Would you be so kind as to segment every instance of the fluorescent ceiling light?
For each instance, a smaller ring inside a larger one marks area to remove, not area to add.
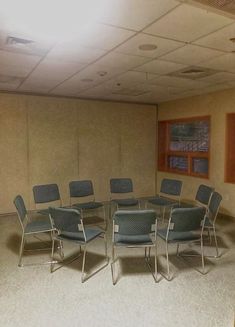
[[[33,36],[42,40],[59,41],[63,41],[78,35],[95,22],[98,21],[102,14],[109,4],[109,0],[0,0],[0,21],[4,21],[4,28],[13,31]]]

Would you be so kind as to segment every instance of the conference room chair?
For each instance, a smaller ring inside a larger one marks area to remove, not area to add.
[[[202,184],[200,185],[199,185],[195,198],[196,204],[199,205],[205,206],[207,209],[211,198],[212,194],[214,190],[214,188],[213,187]]]
[[[133,190],[133,183],[131,178],[114,178],[110,179],[110,198],[111,204],[114,204],[115,208],[115,210],[117,210],[130,207],[138,207],[140,210],[140,201],[134,197]]]
[[[81,248],[83,248],[83,252],[82,269],[81,279],[82,283],[88,279],[102,269],[108,265],[107,248],[106,234],[105,234],[104,230],[97,228],[89,228],[83,225],[83,219],[79,211],[75,209],[63,208],[49,208],[51,223],[53,227],[52,240],[51,265],[51,274],[54,270],[54,251],[55,247],[54,245],[56,240],[63,242],[65,241],[74,243],[79,246],[80,251],[79,256],[82,254]],[[100,237],[102,237],[104,241],[105,255],[105,264],[89,275],[85,275],[85,265],[87,249],[88,244]],[[63,260],[62,265],[67,261]],[[73,258],[70,262],[74,261]]]
[[[162,221],[164,222],[165,215],[166,209],[170,209],[175,206],[179,206],[180,204],[180,199],[182,188],[182,181],[174,179],[170,179],[164,178],[161,183],[160,189],[160,193],[146,202],[146,208],[148,207],[148,203],[149,204],[156,206],[161,210]]]
[[[211,244],[211,237],[210,232],[212,231],[213,233],[216,251],[216,255],[214,257],[218,258],[219,256],[218,244],[217,240],[216,229],[216,221],[218,214],[220,206],[222,199],[222,195],[217,192],[213,192],[209,203],[208,208],[207,216],[205,222],[205,230],[207,230],[209,234],[210,242]]]
[[[57,184],[45,184],[41,185],[37,185],[33,186],[33,192],[35,207],[37,209],[42,208],[43,204],[44,208],[37,211],[40,213],[48,216],[49,214],[48,208],[45,208],[45,204],[49,206],[53,201],[56,206],[62,207],[62,202],[58,186]]]
[[[23,264],[22,262],[22,258],[24,253],[24,251],[31,251],[48,250],[48,248],[41,248],[32,250],[28,249],[25,249],[26,238],[30,237],[28,236],[33,236],[44,233],[52,233],[53,229],[51,224],[49,220],[47,221],[38,219],[34,220],[31,220],[26,209],[24,201],[21,195],[17,195],[13,201],[16,208],[18,217],[22,231],[21,244],[20,243],[19,258],[18,267],[33,265],[39,265],[40,263]],[[46,263],[50,263],[52,262],[48,262]],[[46,242],[41,242],[44,243]]]
[[[113,285],[115,285],[117,281],[115,270],[115,263],[117,260],[115,253],[115,249],[123,247],[130,248],[143,248],[145,251],[145,261],[153,277],[155,282],[157,282],[157,245],[156,241],[157,225],[156,212],[153,210],[119,210],[114,213],[113,220],[112,250],[112,255],[111,268]],[[154,271],[152,268],[150,260],[150,249],[154,247]]]
[[[166,246],[166,255],[167,275],[164,273],[161,274],[169,281],[173,278],[170,275],[169,259],[168,244],[177,244],[177,256],[183,256],[181,257],[192,256],[196,255],[189,254],[179,253],[179,245],[182,244],[197,242],[200,241],[202,271],[199,271],[203,274],[205,274],[204,254],[203,241],[203,236],[204,226],[206,214],[206,208],[202,207],[194,207],[190,208],[176,208],[172,209],[170,217],[167,228],[159,229],[156,234],[165,242]]]
[[[83,219],[87,213],[89,215],[85,221],[84,219],[84,223],[88,224],[89,221],[93,225],[92,220],[94,220],[94,224],[101,223],[105,225],[105,230],[107,227],[107,221],[106,216],[105,207],[102,202],[99,202],[95,201],[95,198],[93,184],[91,180],[82,180],[78,181],[72,181],[69,183],[70,201],[70,205],[80,210]],[[89,217],[90,213],[92,213],[94,212],[98,213],[97,216]],[[102,217],[100,217],[100,210],[102,210]],[[80,198],[82,202],[77,202]]]

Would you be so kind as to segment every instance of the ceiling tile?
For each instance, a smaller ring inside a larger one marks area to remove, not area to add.
[[[123,85],[134,85],[138,83],[144,83],[152,79],[157,77],[159,75],[147,73],[143,72],[133,71],[129,71],[125,73],[120,75],[116,78],[116,82],[119,83],[121,83]]]
[[[115,51],[118,52],[127,54],[138,55],[146,57],[155,58],[168,52],[178,48],[184,46],[184,43],[170,40],[154,36],[149,35],[142,33],[139,34],[133,37],[117,48],[116,49]],[[147,50],[142,50],[138,47],[141,45],[151,45],[156,46],[156,49],[145,51]]]
[[[125,41],[132,36],[135,35],[135,32],[112,26],[110,26],[103,24],[95,24],[88,30],[85,33],[80,35],[80,36],[73,40],[74,44],[79,44],[84,47],[89,47],[93,48],[106,50],[110,50]]]
[[[195,65],[199,63],[219,56],[224,54],[224,52],[219,51],[201,47],[193,45],[187,45],[170,53],[161,57],[160,59],[167,60],[178,63],[186,64],[191,65]]]
[[[66,43],[62,43],[58,45],[57,45],[48,53],[47,58],[52,59],[61,60],[69,62],[75,62],[88,64],[92,62],[100,57],[106,53],[106,51],[104,50],[85,47],[80,46],[80,44],[76,44],[75,42],[68,42]]]
[[[225,27],[215,32],[196,41],[195,44],[201,45],[206,47],[210,47],[216,49],[230,52],[231,51],[235,51],[235,43],[230,41],[230,39],[235,37],[235,23],[233,24]]]
[[[182,78],[169,76],[161,76],[151,80],[149,83],[153,84],[157,84],[161,85],[170,86],[181,88],[185,88],[189,89],[194,88],[201,88],[206,86],[209,84],[200,81],[190,80]]]
[[[208,10],[197,8],[187,4],[182,4],[150,26],[145,29],[144,32],[155,35],[165,37],[176,40],[188,42],[193,41],[212,32],[233,22],[233,20],[229,18],[213,13],[206,11]]]
[[[124,69],[131,69],[141,65],[150,60],[149,58],[137,56],[129,55],[113,52],[111,52],[99,60],[97,61],[97,65],[101,65],[105,67],[114,67]]]
[[[152,73],[157,74],[163,75],[161,74],[167,74],[181,69],[186,67],[188,66],[180,64],[156,59],[136,68],[135,70],[140,71]]]
[[[20,77],[26,77],[32,70],[41,59],[41,57],[16,53],[13,53],[5,51],[0,50],[0,74],[5,75]]]
[[[215,74],[214,74],[210,76],[204,77],[206,78],[201,78],[200,81],[208,83],[215,83],[213,84],[227,82],[232,81],[230,82],[234,81],[235,83],[235,72],[234,74],[225,72],[220,72]]]
[[[33,92],[38,93],[36,92],[42,93],[46,93],[53,87],[57,84],[57,82],[52,80],[46,80],[42,78],[29,78],[17,89],[20,91],[29,92]]]
[[[95,63],[84,69],[80,72],[75,75],[55,88],[51,93],[56,94],[66,93],[67,94],[75,94],[86,89],[88,89],[106,81],[106,80],[111,78],[114,76],[121,74],[123,70],[113,67],[107,67],[101,66],[96,63]]]
[[[138,31],[142,29],[147,25],[151,23],[158,18],[165,14],[170,10],[177,6],[179,3],[178,1],[170,0],[133,0],[109,0],[109,6],[107,6],[107,10],[103,12],[103,16],[100,20],[105,23],[132,29]]]
[[[84,64],[74,63],[50,59],[44,59],[31,74],[30,77],[35,78],[40,78],[46,80],[51,80],[61,82],[77,72],[77,71],[81,70],[84,66]]]
[[[233,73],[235,73],[235,53],[227,53],[229,54],[224,54],[224,55],[208,61],[201,63],[200,66],[206,67],[218,70],[225,71]]]

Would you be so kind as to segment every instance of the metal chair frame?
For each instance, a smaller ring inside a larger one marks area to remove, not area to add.
[[[115,258],[115,249],[122,247],[131,248],[144,248],[145,252],[144,251],[144,256],[145,262],[148,268],[152,275],[154,280],[157,284],[158,281],[157,276],[158,271],[157,266],[157,217],[155,221],[152,243],[153,244],[133,244],[119,245],[115,244],[115,242],[114,238],[117,228],[118,225],[116,225],[114,219],[113,221],[112,242],[111,266],[112,280],[114,286],[117,282],[117,278],[115,278],[115,262],[116,262],[118,258],[119,257]],[[154,272],[151,266],[150,259],[150,254],[151,248],[154,248],[155,252],[154,253]],[[126,214],[128,211],[121,210],[123,214]],[[147,210],[142,210],[145,211]],[[147,252],[148,249],[148,254]]]
[[[109,205],[110,211],[109,215],[111,218],[112,212],[112,205],[116,206],[115,207],[114,211],[121,210],[127,210],[127,208],[134,207],[138,206],[138,209],[141,209],[140,202],[139,200],[134,197],[133,188],[133,183],[131,178],[113,178],[111,179],[110,180],[110,207]],[[130,194],[131,196],[130,200],[131,199],[139,201],[138,202],[137,204],[128,206],[123,206],[118,204],[118,200],[127,199],[125,198],[116,199],[111,196],[114,194]],[[123,181],[127,181],[130,183],[130,187],[131,191],[123,192],[125,191],[119,192],[113,191],[112,182],[114,180],[122,182]]]
[[[23,253],[27,251],[29,252],[36,251],[40,251],[51,250],[52,247],[46,248],[26,249],[25,250],[25,245],[27,236],[35,236],[42,233],[51,233],[51,239],[52,237],[53,228],[47,229],[38,230],[34,232],[26,232],[25,229],[27,225],[30,221],[27,210],[25,208],[24,202],[23,198],[19,195],[18,194],[14,200],[14,203],[16,207],[17,211],[17,215],[22,229],[22,234],[20,247],[19,254],[19,258],[18,265],[19,267],[28,266],[36,266],[48,264],[51,264],[51,261],[41,263],[37,263],[23,264],[22,261],[23,257]],[[24,208],[25,213],[21,215],[17,207],[16,200],[20,200]],[[43,242],[41,243],[46,243],[47,245],[47,242]]]
[[[95,239],[98,237],[96,237],[89,241],[87,241],[86,234],[83,222],[83,219],[79,211],[75,209],[69,208],[49,208],[50,213],[50,217],[53,228],[52,239],[51,261],[51,265],[50,272],[52,273],[67,264],[71,263],[77,259],[82,255],[82,246],[83,248],[82,270],[81,281],[83,283],[93,276],[108,265],[109,261],[109,259],[107,253],[107,240],[105,231],[102,231],[102,234],[98,236],[104,239],[104,247],[105,253],[106,263],[100,267],[95,271],[89,275],[86,276],[84,272],[85,268],[86,255],[87,251],[87,245]],[[70,240],[60,237],[61,231],[55,228],[54,221],[51,212],[51,210],[55,210],[53,209],[62,211],[67,212],[73,212],[79,216],[80,218],[80,224],[78,224],[78,231],[82,232],[84,237],[84,241]],[[54,264],[57,263],[54,259],[54,253],[55,245],[54,245],[56,240],[61,240],[63,245],[63,241],[73,242],[74,243],[79,244],[79,252],[78,256],[77,256],[71,260],[67,261],[63,260],[64,261],[60,262],[61,266],[56,269],[54,269]]]
[[[212,241],[210,232],[212,229],[213,233],[214,239],[215,242],[216,254],[215,256],[206,256],[208,257],[212,257],[217,258],[220,256],[219,253],[217,238],[216,231],[216,227],[215,225],[217,217],[219,212],[220,204],[222,200],[222,196],[217,192],[213,192],[213,193],[210,199],[210,204],[209,202],[208,208],[207,217],[211,223],[211,226],[209,226],[205,224],[205,228],[208,232],[210,243],[211,245]],[[219,196],[220,198],[216,209],[215,212],[212,212],[211,207],[214,197],[218,196],[217,197]]]
[[[162,220],[163,223],[165,219],[166,208],[171,209],[175,206],[180,206],[181,200],[181,194],[182,186],[182,182],[178,180],[174,180],[166,178],[164,178],[161,183],[160,191],[159,194],[156,195],[156,197],[162,199],[170,200],[173,202],[169,204],[161,205],[155,204],[150,202],[151,200],[146,201],[145,203],[145,207],[146,209],[148,208],[148,204],[150,203],[155,206],[159,207],[162,212],[161,214]],[[181,182],[181,184],[180,193],[176,195],[162,191],[162,189],[165,182],[166,184],[168,180],[171,183],[175,181],[180,182]],[[173,199],[166,196],[168,195],[170,195],[174,198]]]
[[[174,223],[172,223],[172,214],[173,212],[171,211],[170,219],[169,220],[167,229],[166,240],[164,240],[166,244],[166,249],[165,247],[166,254],[167,274],[161,272],[161,274],[166,280],[171,281],[173,277],[170,276],[169,257],[168,244],[177,244],[177,248],[176,255],[183,258],[188,257],[201,256],[202,270],[203,271],[197,270],[197,271],[203,275],[205,275],[206,274],[205,269],[205,259],[204,261],[205,255],[204,256],[203,238],[204,226],[205,222],[206,214],[201,222],[201,230],[198,239],[182,241],[180,240],[168,241],[170,231],[174,230]],[[182,252],[180,255],[179,251],[179,248],[180,244],[188,244],[197,242],[200,241],[200,243],[201,255],[195,254],[186,254]],[[173,210],[178,210],[176,209],[175,209]]]
[[[90,201],[95,203],[95,197],[94,193],[93,184],[91,180],[82,180],[80,181],[72,181],[69,183],[70,197],[70,204],[71,208],[72,206],[76,207],[76,204],[73,204],[72,201],[73,198],[78,198],[82,197],[82,198],[86,197],[91,196],[92,201]],[[78,195],[71,195],[71,184],[74,183],[79,183],[81,182],[90,182],[90,194]],[[105,225],[104,230],[107,230],[108,226],[106,215],[106,212],[104,204],[100,202],[97,202],[103,205],[102,206],[95,208],[86,208],[86,209],[78,207],[77,208],[80,212],[83,219],[85,219],[85,215],[84,215],[86,211],[91,212],[91,211],[95,211],[102,208],[103,213],[103,217],[104,225]]]

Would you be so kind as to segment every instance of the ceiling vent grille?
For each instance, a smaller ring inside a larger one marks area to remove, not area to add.
[[[6,44],[8,45],[19,46],[24,46],[34,43],[34,41],[30,40],[17,37],[12,36],[8,36],[6,40]]]
[[[170,76],[179,77],[194,80],[199,79],[204,77],[212,75],[218,72],[217,70],[201,67],[193,66],[189,66],[191,67],[184,68],[180,70],[170,73],[167,75]]]
[[[219,10],[231,15],[235,15],[235,1],[233,0],[193,0],[192,3],[198,3],[208,7],[212,8],[216,10]]]

